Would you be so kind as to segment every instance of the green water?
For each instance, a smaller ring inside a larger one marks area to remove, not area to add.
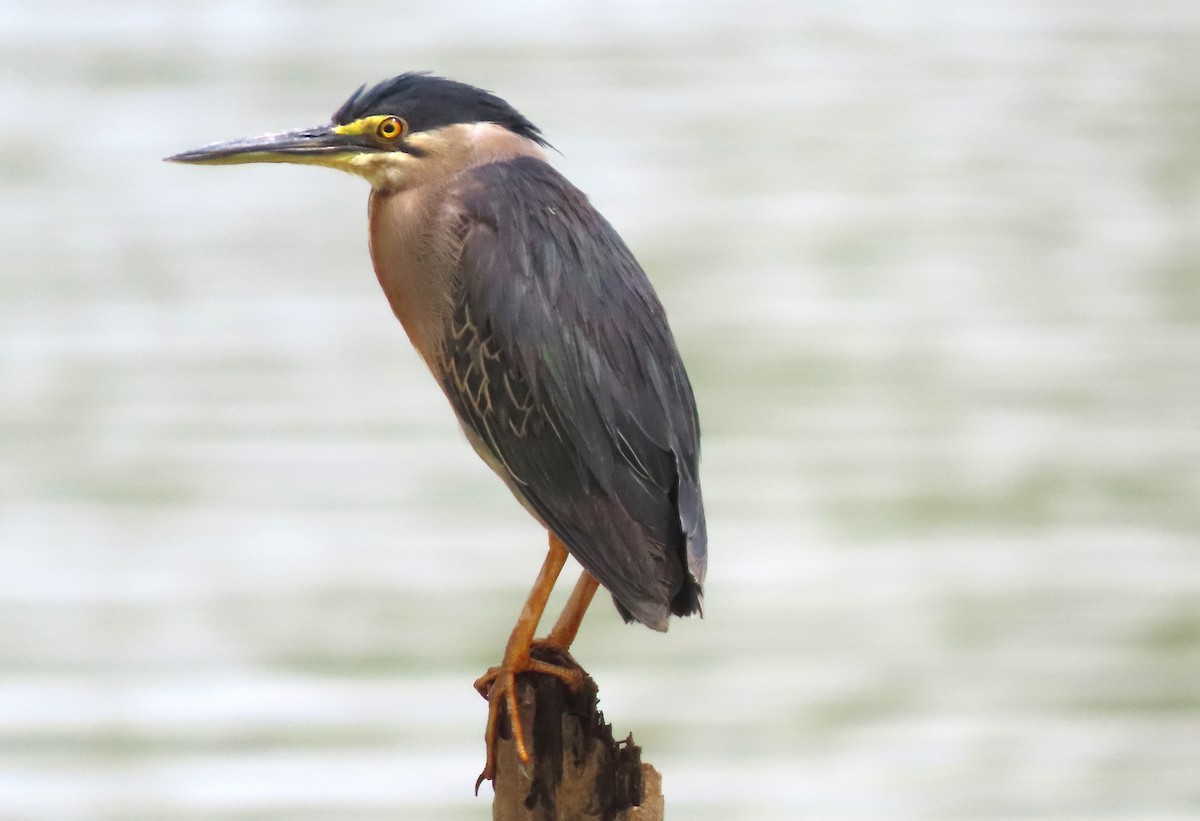
[[[712,544],[705,620],[677,623],[666,637],[623,625],[606,602],[586,622],[576,653],[600,683],[604,711],[664,773],[670,817],[700,819],[1200,816],[1200,8],[1188,0],[1141,3],[894,3],[430,6],[422,11],[381,3],[14,3],[0,10],[0,760],[0,818],[483,819],[490,805],[471,796],[486,709],[469,684],[496,657],[542,554],[542,535],[462,440],[448,409],[378,293],[365,248],[365,185],[313,168],[176,168],[158,158],[214,140],[322,122],[359,83],[424,67],[495,89],[541,126],[563,155],[555,160],[625,235],[659,287],[696,386],[705,430],[703,474]]]

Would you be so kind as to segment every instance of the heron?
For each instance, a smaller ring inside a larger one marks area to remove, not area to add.
[[[531,760],[515,697],[516,675],[550,674],[576,689],[583,679],[579,667],[533,658],[534,647],[567,653],[598,587],[606,588],[623,619],[665,632],[671,616],[701,614],[707,557],[707,535],[699,475],[700,427],[693,391],[662,305],[644,271],[618,233],[581,192],[547,161],[548,142],[538,126],[490,91],[426,72],[407,72],[354,92],[323,125],[215,143],[166,158],[189,164],[289,163],[330,167],[362,177],[369,183],[369,250],[375,273],[396,318],[446,396],[470,445],[548,534],[548,552],[498,663],[474,683],[488,703],[485,766],[475,785],[494,778],[499,716],[507,711],[520,761]],[[543,638],[535,638],[547,601],[569,555],[583,570],[557,621]]]

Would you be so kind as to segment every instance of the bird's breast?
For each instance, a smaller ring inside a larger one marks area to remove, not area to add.
[[[450,305],[453,262],[438,250],[435,204],[417,191],[373,191],[369,201],[370,254],[377,277],[395,315],[404,328],[412,344],[436,375],[436,363],[441,354],[445,318]]]

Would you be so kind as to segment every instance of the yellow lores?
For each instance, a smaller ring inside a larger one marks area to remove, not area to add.
[[[350,123],[333,127],[333,132],[346,136],[356,136],[373,135],[385,144],[404,137],[408,131],[408,124],[404,119],[390,115],[377,115],[360,119]]]

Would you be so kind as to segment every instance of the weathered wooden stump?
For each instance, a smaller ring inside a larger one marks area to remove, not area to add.
[[[574,667],[584,672],[584,683],[575,693],[555,677],[528,673],[517,678],[517,700],[532,760],[527,765],[520,763],[507,712],[502,713],[498,730],[497,768],[494,784],[493,818],[499,821],[662,821],[664,809],[660,775],[651,765],[641,763],[641,751],[630,736],[619,742],[613,739],[611,727],[597,708],[597,685],[570,655],[535,647],[533,655],[547,662]]]

